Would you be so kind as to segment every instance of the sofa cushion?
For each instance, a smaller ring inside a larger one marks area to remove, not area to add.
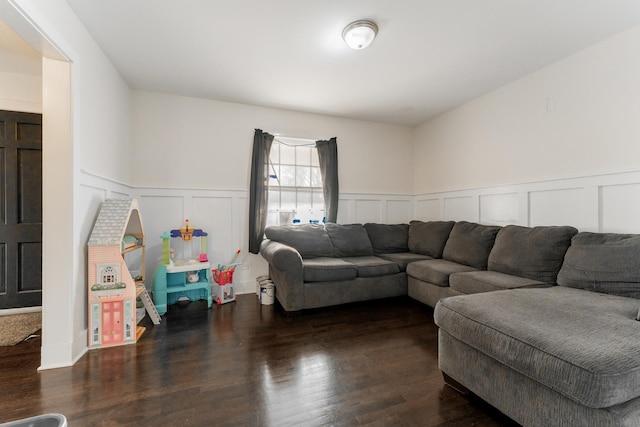
[[[409,227],[408,247],[410,252],[426,255],[436,258],[442,258],[443,250],[450,233],[455,223],[454,221],[432,221],[426,222],[414,220],[410,222]]]
[[[443,251],[443,258],[452,261],[474,267],[477,269],[486,270],[489,255],[495,241],[496,236],[501,227],[477,224],[464,221],[460,221],[455,224],[452,229]]]
[[[571,242],[571,238],[579,231],[573,227],[565,226],[556,226],[528,227],[509,225],[501,229],[498,234],[488,260],[488,269],[508,274],[520,276],[550,284],[556,284],[557,275],[562,265],[565,254]]]
[[[386,224],[366,223],[365,227],[369,236],[375,254],[388,253],[395,253],[408,252],[408,236],[409,224],[394,224],[392,225]]]
[[[323,225],[311,224],[300,224],[298,225],[285,225],[268,227],[265,231],[265,236],[269,239],[283,243],[295,248],[303,258],[326,257],[330,257],[334,256],[334,248]]]
[[[640,300],[557,286],[544,289],[519,289],[458,296],[440,300],[435,308],[434,317],[436,323],[443,331],[501,363],[583,405],[594,408],[605,408],[625,402],[640,396],[640,325],[635,319]]]
[[[367,256],[363,257],[351,257],[343,258],[344,261],[354,264],[357,268],[357,277],[371,277],[387,275],[399,273],[400,270],[397,264],[393,262],[385,260],[381,258],[373,256]]]
[[[401,253],[381,254],[375,255],[386,260],[395,262],[399,267],[401,271],[406,271],[406,268],[409,263],[416,261],[427,260],[434,258],[426,255],[417,254],[409,252],[405,252]]]
[[[303,278],[304,282],[326,282],[335,281],[352,280],[357,277],[357,267],[353,264],[338,258],[317,257],[310,259],[303,259]]]
[[[465,294],[495,291],[498,290],[522,288],[529,287],[548,287],[552,285],[523,277],[511,275],[494,271],[474,271],[472,272],[455,273],[449,276],[449,283],[451,288]]]
[[[407,269],[407,274],[419,280],[443,287],[449,287],[449,276],[454,273],[473,271],[478,269],[465,265],[442,259],[431,259],[433,260],[418,261],[408,264]]]
[[[349,224],[345,225],[332,223],[327,223],[325,226],[326,231],[334,247],[335,252],[334,256],[339,257],[348,257],[369,256],[373,255],[373,248],[366,230],[362,224]]]
[[[598,233],[582,232],[574,236],[558,275],[558,285],[579,288],[597,292],[636,298],[640,298],[640,235],[628,234]]]

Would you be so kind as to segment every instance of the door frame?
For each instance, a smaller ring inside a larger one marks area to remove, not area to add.
[[[75,248],[74,239],[78,233],[74,230],[75,207],[74,198],[77,192],[74,183],[76,164],[74,157],[73,126],[72,64],[75,56],[63,51],[53,40],[64,40],[35,4],[13,0],[0,0],[0,19],[43,55],[42,81],[43,85],[42,114],[43,118],[43,224],[42,247],[43,257],[42,276],[42,331],[41,364],[39,370],[73,365],[87,350],[86,319],[78,318],[76,306],[82,304],[75,290],[74,278],[79,276],[79,261],[84,259],[81,250]],[[77,326],[85,323],[84,330],[77,331]]]

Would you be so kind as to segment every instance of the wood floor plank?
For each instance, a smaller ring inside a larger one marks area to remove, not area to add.
[[[406,426],[498,426],[515,424],[479,400],[459,394],[444,384],[437,362],[437,331],[430,308],[406,297],[308,311],[292,315],[286,313],[277,305],[261,306],[254,295],[239,295],[236,302],[208,309],[204,303],[196,302],[171,306],[159,326],[144,320],[147,330],[137,344],[90,351],[72,367],[37,372],[41,343],[39,339],[0,349],[0,380],[4,393],[0,394],[0,423],[52,412],[64,413],[70,426]]]

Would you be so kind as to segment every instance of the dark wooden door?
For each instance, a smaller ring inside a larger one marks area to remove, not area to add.
[[[0,111],[0,309],[40,306],[42,302],[42,118],[40,114],[5,111]]]

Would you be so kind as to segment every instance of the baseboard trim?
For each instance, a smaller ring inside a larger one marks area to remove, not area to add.
[[[10,309],[0,309],[0,316],[7,315],[23,314],[26,313],[41,312],[43,307],[39,306],[35,306],[37,307],[14,308]]]

